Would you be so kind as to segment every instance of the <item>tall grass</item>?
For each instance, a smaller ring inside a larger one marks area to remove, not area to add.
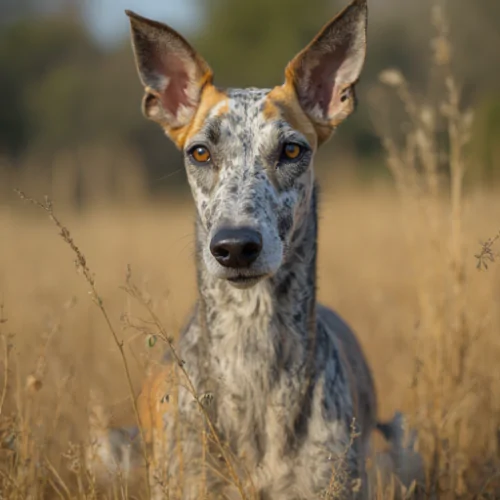
[[[419,431],[419,448],[426,459],[427,477],[424,494],[435,498],[459,498],[474,494],[480,499],[491,479],[497,476],[497,450],[493,431],[498,425],[497,416],[491,407],[491,394],[485,387],[493,389],[495,378],[481,370],[479,349],[485,348],[484,326],[471,306],[471,270],[468,264],[471,257],[464,252],[464,212],[467,200],[464,195],[464,178],[468,164],[467,151],[474,112],[462,108],[461,92],[452,70],[452,51],[447,23],[440,5],[435,4],[432,14],[436,35],[432,42],[434,79],[440,85],[433,101],[415,95],[403,75],[396,68],[381,72],[380,81],[396,94],[405,111],[407,122],[403,124],[399,137],[394,137],[380,118],[375,121],[387,154],[387,164],[394,178],[405,221],[405,235],[410,253],[408,257],[414,272],[418,306],[413,343],[414,355],[410,396],[412,423]],[[486,449],[490,455],[490,477],[477,478],[473,463],[485,455]],[[482,263],[493,258],[494,237],[486,242],[477,258]],[[478,432],[478,408],[485,408],[482,423],[489,432]]]
[[[420,448],[425,457],[431,483],[437,468],[440,482],[464,467],[467,493],[477,493],[497,469],[497,427],[500,420],[500,399],[495,391],[498,369],[500,319],[495,306],[499,291],[499,269],[495,264],[486,273],[475,270],[478,239],[497,228],[500,200],[495,194],[473,193],[464,218],[467,318],[471,335],[462,379],[451,377],[458,345],[447,339],[452,318],[447,254],[431,250],[420,213],[401,212],[400,201],[390,189],[344,191],[339,187],[323,193],[319,265],[319,299],[337,309],[356,330],[373,367],[383,418],[389,417],[396,408],[404,411],[419,430]],[[0,218],[1,232],[9,243],[0,249],[3,308],[1,329],[1,387],[6,387],[1,419],[3,432],[1,487],[8,498],[28,498],[28,486],[33,497],[57,489],[68,499],[63,483],[74,498],[92,494],[93,482],[77,459],[89,437],[87,407],[91,407],[90,390],[98,390],[111,426],[135,422],[120,355],[96,307],[89,297],[85,283],[74,271],[71,252],[51,233],[52,228],[33,214],[4,211]],[[84,251],[112,321],[121,332],[136,395],[149,367],[155,367],[161,358],[162,342],[151,343],[119,320],[125,315],[136,323],[149,317],[121,287],[125,282],[127,264],[132,263],[141,289],[146,289],[153,309],[169,335],[178,332],[195,296],[191,207],[165,205],[128,212],[118,207],[81,216],[64,213],[64,219]],[[16,458],[8,448],[14,433],[24,443]],[[420,243],[414,248],[403,236],[408,226],[415,231]],[[491,482],[486,487],[491,499],[498,486]],[[439,445],[439,463],[433,447]],[[115,498],[123,498],[118,488]]]

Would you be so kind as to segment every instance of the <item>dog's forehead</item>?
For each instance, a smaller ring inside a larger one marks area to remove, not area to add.
[[[234,88],[226,90],[226,94],[230,100],[233,113],[244,113],[250,110],[254,112],[262,107],[266,97],[271,91],[271,89],[251,88],[238,89]]]
[[[268,126],[272,129],[273,125],[286,123],[292,128],[301,133],[310,142],[311,148],[316,146],[316,134],[312,124],[298,104],[294,93],[290,93],[286,88],[278,87],[272,89],[252,88],[243,88],[217,89],[217,96],[215,100],[212,92],[207,94],[207,99],[205,103],[203,97],[200,107],[203,111],[203,118],[197,120],[197,126],[191,129],[190,137],[198,136],[200,132],[204,134],[211,134],[215,128],[223,127],[236,135],[242,132],[249,132],[252,136],[262,131]]]
[[[225,126],[230,127],[235,133],[239,130],[250,129],[261,126],[266,122],[264,111],[270,89],[251,88],[239,89],[232,88],[224,91],[227,98],[227,105],[222,108],[220,106],[213,109],[212,114],[217,116]]]

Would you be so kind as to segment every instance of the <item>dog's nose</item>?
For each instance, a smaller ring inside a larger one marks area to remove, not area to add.
[[[211,253],[220,264],[225,267],[238,269],[247,268],[257,259],[262,249],[262,235],[254,229],[244,227],[242,228],[224,228],[219,230],[214,236],[210,244]]]

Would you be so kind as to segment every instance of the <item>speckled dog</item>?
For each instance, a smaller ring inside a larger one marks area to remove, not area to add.
[[[203,419],[191,393],[180,383],[177,404],[181,431],[176,426],[172,414],[163,413],[161,433],[166,436],[167,450],[164,466],[172,486],[182,481],[183,499],[205,498],[203,488],[219,497],[238,498],[242,490],[257,499],[367,498],[365,463],[370,435],[377,424],[376,396],[370,370],[361,349],[352,332],[336,314],[316,302],[317,196],[313,166],[314,153],[355,108],[354,88],[363,67],[366,48],[367,0],[356,0],[326,26],[309,45],[287,65],[284,84],[272,89],[222,89],[214,86],[211,69],[183,37],[169,27],[128,12],[138,72],[145,89],[143,111],[146,117],[158,123],[184,154],[186,170],[196,207],[198,301],[191,321],[181,337],[179,351],[198,394],[209,395],[207,411],[242,483],[236,486],[226,479],[225,463],[217,455],[204,459],[200,430]]]

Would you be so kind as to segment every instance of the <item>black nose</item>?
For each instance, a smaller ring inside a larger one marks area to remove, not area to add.
[[[248,268],[258,257],[262,249],[262,237],[260,233],[255,230],[250,228],[243,227],[241,228],[225,228],[218,231],[212,239],[210,246],[211,253],[220,264],[225,267],[238,269],[243,268]]]

